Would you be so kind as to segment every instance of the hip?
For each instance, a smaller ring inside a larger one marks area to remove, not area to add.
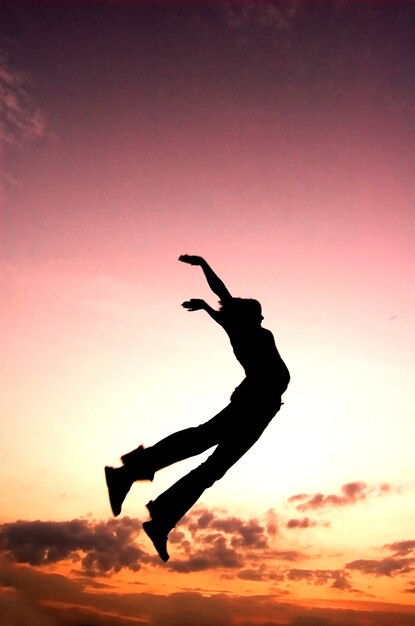
[[[278,412],[282,404],[281,397],[281,392],[276,385],[259,383],[248,379],[244,379],[241,384],[236,387],[230,398],[232,404],[236,404],[248,408],[274,415]]]

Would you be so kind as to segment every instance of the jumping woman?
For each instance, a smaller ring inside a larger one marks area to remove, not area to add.
[[[260,304],[257,300],[233,297],[223,283],[201,256],[181,255],[178,260],[191,265],[200,266],[211,289],[220,298],[220,310],[215,310],[202,299],[190,299],[181,305],[189,311],[203,310],[224,329],[228,336],[235,355],[245,372],[245,378],[232,394],[228,406],[206,423],[174,433],[152,446],[145,449],[142,445],[121,457],[123,465],[119,468],[105,467],[105,474],[112,511],[115,516],[120,514],[123,501],[135,481],[153,480],[155,472],[174,463],[201,453],[212,447],[217,446],[208,459],[147,505],[151,519],[142,525],[163,562],[168,560],[167,543],[169,532],[196,502],[205,490],[222,477],[252,446],[281,407],[281,397],[290,382],[290,374],[277,349],[272,333],[261,326],[263,318]]]

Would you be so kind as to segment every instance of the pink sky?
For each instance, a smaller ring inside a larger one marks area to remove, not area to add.
[[[413,413],[414,407],[415,219],[413,181],[414,127],[414,6],[409,2],[296,2],[258,1],[75,3],[12,2],[1,8],[0,93],[3,118],[0,128],[0,286],[2,511],[0,517],[0,610],[13,624],[62,626],[132,624],[184,624],[287,624],[413,624],[415,579]],[[174,430],[204,422],[223,407],[243,375],[225,336],[201,313],[186,314],[179,303],[194,296],[216,303],[199,270],[176,262],[181,253],[203,254],[235,295],[257,297],[292,377],[281,412],[255,447],[212,489],[174,532],[169,565],[158,563],[139,526],[146,515],[145,503],[194,466],[195,459],[163,471],[154,483],[137,486],[117,521],[110,516],[102,469],[141,441],[148,446]]]

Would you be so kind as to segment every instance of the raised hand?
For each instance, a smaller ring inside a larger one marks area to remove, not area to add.
[[[189,255],[185,254],[180,256],[179,257],[179,261],[190,264],[196,266],[200,266],[204,263],[204,259],[200,256],[194,255]]]
[[[179,261],[192,265],[201,267],[209,286],[216,295],[218,296],[222,303],[233,298],[223,282],[215,273],[203,257],[194,255],[190,255],[184,254],[179,257]]]
[[[206,303],[204,300],[200,299],[190,299],[190,300],[183,302],[181,306],[186,309],[190,312],[200,310],[202,310],[206,308]]]

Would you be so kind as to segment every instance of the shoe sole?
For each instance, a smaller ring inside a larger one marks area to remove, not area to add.
[[[109,497],[111,509],[114,516],[117,517],[121,512],[122,503],[116,502],[115,497],[114,491],[116,491],[115,483],[113,477],[114,468],[106,466],[105,469],[105,477],[108,490]]]

